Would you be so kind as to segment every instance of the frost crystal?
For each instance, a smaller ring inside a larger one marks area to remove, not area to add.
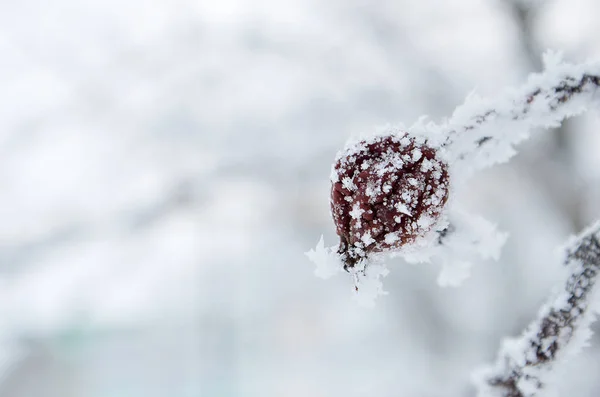
[[[336,247],[325,248],[324,244],[324,240],[322,235],[316,247],[305,253],[311,262],[312,262],[316,265],[315,274],[318,277],[325,279],[329,278],[342,271],[342,266],[341,262],[335,253]]]
[[[353,290],[353,297],[361,306],[368,307],[372,307],[376,298],[387,293],[383,289],[381,278],[386,277],[389,272],[380,257],[374,256],[368,262],[363,260],[359,262],[352,268],[347,270],[352,276],[354,281]],[[336,253],[337,247],[325,247],[322,235],[316,247],[305,253],[309,260],[316,265],[315,276],[326,279],[344,271],[340,255]]]
[[[382,295],[387,295],[387,292],[383,290],[382,278],[387,276],[389,272],[386,266],[379,258],[375,257],[368,262],[364,260],[357,263],[355,267],[348,270],[354,276],[354,298],[361,306],[368,307],[373,307],[375,299]]]
[[[473,262],[482,259],[489,259],[498,260],[501,248],[509,236],[505,233],[499,232],[493,224],[478,216],[471,215],[457,208],[453,208],[449,215],[449,225],[437,234],[437,240],[433,242],[424,242],[422,246],[406,252],[400,253],[408,262],[416,263],[434,261],[441,263],[442,268],[437,281],[440,286],[448,287],[458,287],[470,274],[470,269]]]

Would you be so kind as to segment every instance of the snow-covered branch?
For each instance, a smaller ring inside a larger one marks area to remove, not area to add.
[[[521,88],[509,90],[495,99],[485,99],[473,94],[468,97],[464,104],[458,107],[447,121],[441,124],[419,122],[411,127],[411,132],[424,135],[437,142],[443,149],[449,162],[457,164],[469,174],[479,169],[498,163],[506,161],[515,154],[514,145],[528,138],[530,131],[535,128],[547,128],[559,126],[564,119],[580,114],[589,108],[593,102],[600,98],[597,93],[600,82],[600,63],[592,62],[576,65],[562,62],[558,54],[548,53],[544,56],[545,72],[537,74],[532,74]]]
[[[537,318],[524,332],[519,338],[507,340],[502,344],[496,364],[480,371],[476,376],[478,380],[478,396],[527,397],[538,395],[548,384],[550,371],[558,361],[578,351],[587,341],[591,333],[588,326],[595,318],[594,307],[595,287],[600,267],[600,222],[590,228],[573,241],[566,250],[565,264],[568,270],[568,277],[564,286],[541,309]]]

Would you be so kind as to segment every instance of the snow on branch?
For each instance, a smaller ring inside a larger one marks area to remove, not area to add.
[[[483,99],[472,93],[463,104],[457,108],[450,119],[439,125],[421,120],[411,128],[412,133],[423,134],[436,140],[443,149],[449,162],[461,164],[468,174],[479,169],[498,163],[506,161],[516,153],[512,146],[526,139],[532,129],[557,127],[564,119],[583,113],[594,101],[598,102],[600,97],[597,93],[600,83],[600,62],[591,62],[577,65],[562,62],[559,54],[545,53],[544,58],[545,69],[543,73],[530,75],[527,83],[520,88],[507,91],[496,99]]]
[[[536,320],[529,326],[519,338],[504,341],[494,366],[480,370],[475,376],[478,387],[478,396],[483,397],[495,396],[510,397],[532,397],[547,389],[552,368],[561,360],[578,352],[587,342],[591,334],[589,326],[595,319],[595,309],[596,283],[600,269],[600,223],[597,223],[571,242],[566,250],[565,264],[568,270],[568,277],[562,289],[551,298],[541,309]]]

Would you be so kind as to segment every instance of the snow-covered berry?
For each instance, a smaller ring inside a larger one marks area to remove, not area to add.
[[[356,262],[370,253],[394,250],[412,242],[432,229],[438,220],[448,197],[449,181],[447,166],[439,157],[435,149],[407,134],[379,135],[347,145],[337,156],[332,170],[331,211],[340,240],[339,251],[346,268],[353,267]]]

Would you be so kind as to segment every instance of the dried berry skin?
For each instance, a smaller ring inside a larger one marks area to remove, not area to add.
[[[435,149],[407,134],[375,136],[349,145],[338,154],[332,170],[331,211],[340,240],[339,250],[346,268],[353,267],[356,262],[370,253],[394,250],[413,242],[419,237],[425,235],[437,222],[448,198],[449,180],[447,165],[439,157]]]

